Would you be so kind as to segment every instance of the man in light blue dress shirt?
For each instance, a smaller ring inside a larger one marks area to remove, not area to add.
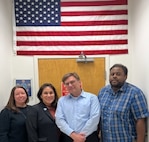
[[[75,73],[68,73],[63,76],[62,80],[67,89],[70,94],[63,96],[59,99],[57,108],[55,116],[56,116],[56,122],[57,126],[61,129],[62,135],[61,142],[99,142],[98,134],[98,130],[97,132],[100,116],[100,107],[99,102],[97,96],[91,93],[83,91],[82,89],[82,85],[80,79],[80,77]]]

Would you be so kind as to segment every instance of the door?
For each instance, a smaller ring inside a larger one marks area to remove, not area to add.
[[[44,83],[48,82],[53,84],[56,88],[59,96],[61,96],[62,92],[61,91],[62,84],[61,86],[61,80],[64,74],[68,73],[69,72],[75,72],[79,75],[82,82],[83,88],[86,91],[93,93],[97,95],[99,91],[99,89],[105,85],[105,58],[101,57],[103,58],[94,58],[94,61],[92,62],[83,63],[81,62],[76,62],[76,59],[73,58],[61,59],[42,58],[38,59],[38,70],[39,86],[40,86]]]

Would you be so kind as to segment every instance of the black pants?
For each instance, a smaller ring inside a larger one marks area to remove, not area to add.
[[[87,137],[85,142],[99,142],[98,133],[96,131],[94,132],[90,135]],[[60,138],[60,142],[73,142],[73,141],[70,137],[63,133],[62,133]]]

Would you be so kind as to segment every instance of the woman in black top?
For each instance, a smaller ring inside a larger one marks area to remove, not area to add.
[[[55,123],[55,112],[57,104],[58,98],[58,96],[55,88],[52,84],[48,83],[44,83],[40,88],[37,94],[37,96],[40,101],[40,102],[32,107],[29,112],[27,116],[27,126],[28,138],[29,142],[59,142],[60,138],[60,132],[56,124]]]
[[[27,137],[26,125],[25,125],[27,110],[28,112],[29,107],[27,104],[29,100],[28,95],[28,94],[25,88],[21,86],[16,86],[12,88],[11,92],[10,97],[7,104],[3,110],[1,111],[0,116],[0,142],[28,142]]]

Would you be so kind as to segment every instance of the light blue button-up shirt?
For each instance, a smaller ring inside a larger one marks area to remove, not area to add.
[[[93,133],[93,132],[97,130],[98,125],[100,117],[100,107],[98,99],[96,95],[86,92],[82,91],[81,95],[78,97],[74,97],[71,95],[64,96],[59,99],[57,108],[55,116],[56,116],[56,123],[58,127],[59,127],[61,131],[69,136],[73,131],[77,133],[83,133],[87,136],[86,137]]]

